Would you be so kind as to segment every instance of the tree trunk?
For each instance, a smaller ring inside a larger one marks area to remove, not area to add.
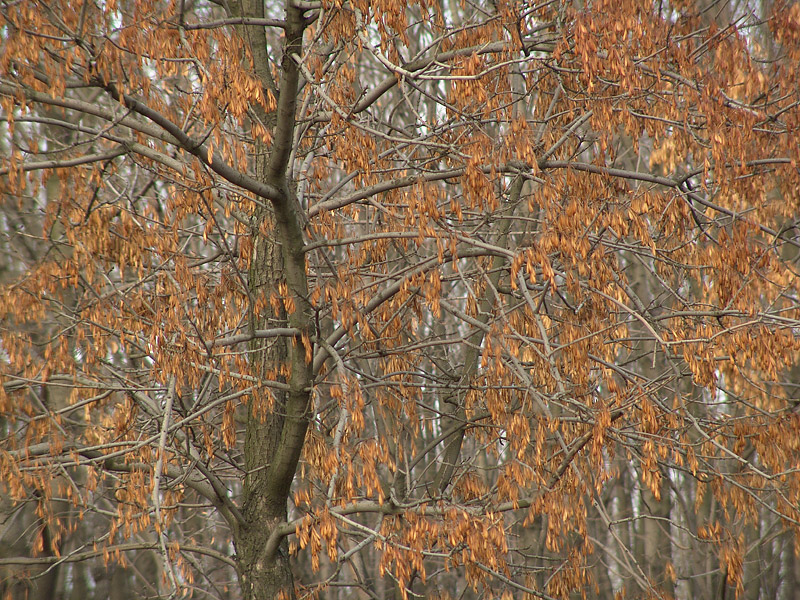
[[[240,582],[245,600],[267,600],[296,597],[286,543],[272,536],[276,526],[287,520],[287,502],[309,422],[312,372],[305,345],[311,338],[311,309],[308,299],[303,236],[299,209],[287,171],[292,147],[299,74],[294,55],[302,55],[302,38],[305,24],[302,12],[287,3],[284,47],[276,112],[268,113],[261,107],[252,107],[258,119],[272,129],[272,142],[269,146],[257,140],[253,161],[257,179],[279,190],[278,196],[267,199],[271,203],[256,210],[251,223],[252,252],[249,266],[250,324],[252,329],[291,326],[302,333],[292,338],[279,337],[267,340],[255,340],[251,345],[253,372],[263,380],[286,384],[286,389],[273,392],[265,388],[248,406],[244,447],[245,475],[242,508],[243,524],[234,533]],[[255,73],[265,91],[275,92],[264,29],[256,26],[241,26],[240,31],[253,56]],[[264,3],[257,0],[242,0],[232,8],[240,16],[264,19]],[[278,286],[283,284],[294,307],[291,312],[271,305],[271,295],[278,295]]]
[[[273,558],[262,556],[266,541],[275,525],[287,520],[286,494],[275,494],[274,484],[270,476],[269,459],[277,455],[281,441],[281,433],[286,419],[287,393],[275,393],[272,400],[265,398],[254,398],[248,407],[244,451],[245,468],[247,473],[244,484],[243,514],[246,524],[236,542],[245,599],[278,598],[281,592],[292,598],[293,581],[284,549]],[[250,291],[253,303],[264,307],[261,311],[254,310],[253,322],[256,328],[267,328],[286,319],[282,310],[276,315],[270,306],[269,297],[281,280],[283,265],[280,249],[275,239],[275,221],[270,211],[262,210],[254,219],[254,253],[251,260],[250,274]],[[282,338],[256,342],[251,345],[252,359],[257,365],[256,371],[263,377],[269,377],[268,371],[277,369],[287,361],[287,347]],[[272,403],[272,408],[265,417],[259,405]],[[271,393],[265,389],[264,394]]]
[[[671,505],[668,488],[662,490],[661,496],[658,500],[646,486],[642,491],[642,503],[645,516],[642,520],[643,554],[640,561],[649,580],[658,590],[666,592],[668,598],[674,597],[673,590],[673,583],[665,567],[672,562],[670,522],[671,514]]]

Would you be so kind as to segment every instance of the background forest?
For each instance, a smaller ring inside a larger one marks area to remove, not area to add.
[[[69,600],[161,598],[375,600],[439,599],[800,598],[800,50],[800,2],[780,0],[565,0],[473,2],[469,0],[0,0],[0,598]]]

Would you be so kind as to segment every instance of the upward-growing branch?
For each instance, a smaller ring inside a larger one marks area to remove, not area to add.
[[[288,4],[285,30],[286,40],[281,65],[280,89],[277,110],[277,123],[274,134],[267,175],[270,180],[277,181],[284,178],[291,153],[295,122],[296,100],[300,71],[294,57],[302,55],[302,39],[305,26],[302,11]]]
[[[286,407],[286,417],[276,452],[270,467],[270,484],[267,491],[273,501],[285,504],[303,444],[308,423],[308,407],[312,374],[302,338],[310,339],[311,317],[305,266],[305,256],[301,222],[297,202],[286,174],[294,135],[296,100],[299,81],[299,69],[292,56],[302,51],[302,38],[305,25],[301,11],[291,6],[287,7],[286,32],[286,44],[284,48],[277,112],[277,119],[269,161],[265,175],[267,180],[282,191],[281,197],[272,201],[283,261],[284,276],[295,308],[286,315],[290,325],[303,332],[293,340],[289,349],[290,387]]]

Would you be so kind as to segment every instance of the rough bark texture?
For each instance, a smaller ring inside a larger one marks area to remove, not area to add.
[[[277,455],[281,441],[281,432],[285,423],[287,398],[285,393],[275,393],[272,402],[272,409],[266,417],[252,406],[247,414],[244,452],[246,475],[244,486],[243,515],[246,523],[236,541],[238,561],[245,598],[263,598],[276,597],[280,590],[292,590],[291,572],[285,558],[264,556],[265,543],[274,525],[286,519],[286,503],[269,492],[272,484],[270,473],[271,459]],[[250,270],[250,291],[254,302],[269,296],[279,283],[283,264],[279,246],[274,239],[275,227],[273,214],[265,210],[254,218],[254,253]],[[286,343],[281,339],[252,343],[253,359],[262,375],[267,370],[285,362],[287,357]],[[253,315],[254,326],[269,327],[269,322],[285,318],[284,314],[273,314],[267,300],[261,313]],[[256,398],[253,403],[270,403],[268,398]],[[258,157],[258,162],[264,162],[263,157]]]
[[[308,424],[311,374],[302,337],[289,340],[282,338],[251,343],[252,360],[260,377],[288,368],[288,374],[280,379],[289,384],[289,391],[276,393],[270,398],[256,398],[247,415],[244,460],[247,473],[244,484],[243,515],[245,523],[236,536],[237,559],[244,597],[253,600],[294,597],[293,581],[285,542],[279,545],[270,542],[274,527],[287,519],[287,501]],[[258,329],[279,326],[287,323],[308,335],[310,320],[302,232],[293,187],[286,174],[293,136],[296,99],[299,76],[293,55],[300,54],[304,24],[301,11],[289,7],[277,110],[274,114],[256,109],[256,118],[272,128],[273,144],[257,143],[254,163],[257,179],[280,190],[282,197],[256,212],[252,219],[253,252],[250,266],[251,326]],[[243,32],[254,60],[254,70],[266,90],[275,92],[275,84],[271,76],[266,37],[261,27],[246,27]],[[289,314],[282,307],[276,311],[270,303],[270,295],[278,295],[278,285],[286,283],[295,310]],[[263,2],[244,0],[233,10],[246,17],[264,18]],[[266,415],[256,407],[265,404],[269,407]]]

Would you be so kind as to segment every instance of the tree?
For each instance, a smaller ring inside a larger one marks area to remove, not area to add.
[[[600,597],[790,597],[797,570],[800,431],[798,252],[800,4],[502,2],[481,6],[444,2],[291,1],[280,7],[254,0],[20,1],[2,5],[0,87],[3,118],[2,374],[3,592],[6,597],[71,598],[193,596],[221,598]]]

